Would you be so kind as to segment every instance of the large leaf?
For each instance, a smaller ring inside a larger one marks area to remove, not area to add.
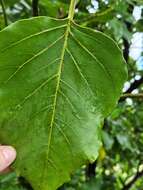
[[[5,5],[8,6],[12,6],[20,1],[18,0],[4,0]]]
[[[100,130],[103,120],[112,110],[117,102],[126,77],[126,67],[121,52],[115,43],[109,38],[102,33],[78,26],[73,22],[67,19],[61,20],[57,20],[45,17],[39,17],[17,22],[4,29],[0,34],[0,142],[13,145],[17,150],[18,154],[17,159],[14,165],[18,175],[25,177],[32,185],[35,190],[54,190],[66,181],[70,179],[70,175],[81,165],[85,163],[94,161],[97,157],[101,143],[100,138]]]

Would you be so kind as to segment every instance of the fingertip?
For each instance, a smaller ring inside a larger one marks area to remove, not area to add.
[[[5,169],[15,160],[16,156],[16,151],[13,147],[9,146],[0,146],[0,171],[3,171]]]
[[[2,146],[2,152],[4,157],[7,162],[11,163],[15,160],[16,156],[16,150],[11,146]]]

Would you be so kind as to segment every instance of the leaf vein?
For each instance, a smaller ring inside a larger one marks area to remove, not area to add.
[[[84,81],[88,87],[92,94],[95,99],[95,96],[93,91],[88,82],[88,81],[84,75],[81,71],[80,67],[79,67],[77,62],[72,54],[68,48],[66,48],[66,50],[70,56],[73,62],[77,69],[77,70]]]
[[[61,78],[61,82],[75,93],[75,95],[76,95],[82,99],[83,99],[81,96],[74,88],[69,85],[71,84],[69,84],[65,81],[62,79]]]
[[[59,91],[59,92],[65,99],[70,106],[74,114],[75,112],[76,114],[76,108],[75,110],[74,106],[68,97],[60,90]],[[78,117],[79,120],[80,118],[77,114],[74,116]]]
[[[53,31],[57,29],[63,28],[67,25],[62,25],[58,27],[54,27],[50,29],[44,30],[40,32],[33,34],[22,39],[18,41],[13,43],[7,47],[3,49],[2,49],[1,53],[2,51],[2,53],[8,49],[10,49],[12,47],[16,46],[18,44],[31,38],[42,34],[45,33],[49,33],[47,32]]]
[[[32,97],[34,96],[32,95],[35,95],[40,89],[46,85],[52,80],[58,76],[57,74],[51,77],[46,80],[35,89],[26,96],[20,103],[15,106],[15,110],[16,109],[22,106],[26,101]]]
[[[112,81],[113,89],[116,89],[114,84],[113,81],[112,77],[110,73],[106,67],[105,68],[104,64],[102,64],[100,60],[94,55],[93,54],[90,50],[83,45],[73,34],[70,30],[70,33],[72,37],[76,42],[77,43],[78,43],[80,47],[92,57],[99,65],[102,69],[106,75],[109,80],[110,78],[111,83]]]
[[[59,41],[64,37],[62,36],[60,36],[60,37],[47,47],[43,49],[39,52],[30,58],[18,67],[18,68],[15,72],[10,75],[8,79],[4,81],[4,85],[5,84],[11,80],[22,68],[23,70],[23,67],[29,63],[30,63],[35,59],[41,55],[52,47]]]

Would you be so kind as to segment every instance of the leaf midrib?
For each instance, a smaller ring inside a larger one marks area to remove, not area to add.
[[[57,83],[55,93],[55,97],[53,103],[53,109],[50,125],[48,139],[48,146],[47,150],[46,155],[47,162],[45,163],[48,163],[50,148],[52,136],[52,134],[54,123],[56,109],[58,96],[58,92],[59,90],[61,77],[62,71],[62,67],[64,62],[64,58],[66,50],[67,45],[68,37],[70,33],[70,29],[71,21],[69,18],[67,25],[67,29],[66,27],[64,42],[63,47],[61,53],[61,57],[58,71],[57,75],[58,75],[57,79]],[[48,167],[44,167],[44,171],[46,168]],[[44,184],[41,185],[44,186]],[[44,175],[43,178],[44,179]],[[44,182],[44,180],[42,181]]]

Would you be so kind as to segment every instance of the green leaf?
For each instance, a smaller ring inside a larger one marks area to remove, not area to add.
[[[11,172],[11,173],[1,175],[0,178],[0,189],[3,190],[27,190],[21,186],[20,185],[18,181],[17,177],[15,173]]]
[[[143,32],[143,19],[139,19],[136,23],[135,25],[137,29],[139,32]]]
[[[120,95],[123,84],[126,79],[126,66],[121,52],[113,40],[100,32],[78,26],[73,22],[68,19],[58,20],[46,17],[39,17],[16,22],[0,32],[0,115],[0,143],[10,144],[16,147],[18,154],[14,167],[18,175],[22,176],[30,182],[35,190],[54,190],[66,181],[70,180],[70,176],[75,170],[88,161],[92,162],[97,158],[99,149],[101,145],[100,136],[101,127],[103,120],[114,108]]]
[[[119,20],[115,18],[113,19],[110,21],[109,20],[109,24],[110,28],[117,40],[118,41],[123,37],[129,41],[131,40],[132,36],[132,35],[128,30],[125,24],[123,23]]]
[[[43,15],[46,15],[54,17],[55,15],[56,17],[60,16],[59,13],[59,9],[63,10],[62,11],[62,16],[65,15],[67,15],[67,12],[69,7],[68,5],[58,1],[54,1],[53,3],[53,1],[41,0],[40,2],[39,0],[40,6],[40,13],[41,11]]]
[[[116,137],[119,143],[122,147],[124,149],[129,149],[131,152],[133,149],[133,148],[131,144],[129,136],[124,134],[117,134]]]
[[[105,146],[106,149],[109,150],[111,149],[114,143],[114,141],[113,137],[106,132],[107,131],[102,131],[102,136],[103,142]]]
[[[5,5],[8,6],[12,6],[20,1],[18,0],[4,0]]]

